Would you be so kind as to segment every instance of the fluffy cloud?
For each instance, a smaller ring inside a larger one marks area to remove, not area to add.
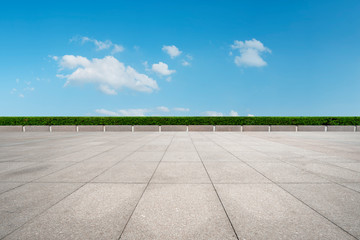
[[[232,116],[240,116],[237,114],[239,113],[233,110],[231,110],[229,115]]]
[[[178,56],[183,52],[181,51],[175,46],[174,45],[170,46],[166,46],[164,45],[162,49],[165,52],[169,55],[172,59]]]
[[[136,91],[147,92],[151,92],[158,89],[158,86],[156,81],[144,74],[139,73],[131,67],[125,65],[112,56],[107,56],[101,59],[95,58],[91,60],[87,59],[86,57],[70,55],[66,55],[61,58],[60,62],[61,70],[68,69],[73,70],[73,72],[67,75],[59,74],[58,77],[67,79],[65,86],[72,84],[83,84],[90,83],[97,84],[99,88],[103,93],[113,95],[117,93],[116,90],[124,88],[128,88]]]
[[[184,60],[182,62],[183,67],[184,66],[190,66],[190,63],[188,61]]]
[[[112,116],[144,116],[147,114],[152,115],[156,114],[157,115],[163,115],[170,112],[174,111],[181,112],[187,112],[191,110],[187,108],[173,108],[171,111],[168,107],[162,106],[158,106],[160,107],[152,108],[148,108],[128,109],[122,109],[114,111],[103,109],[96,109],[95,112],[101,115]]]
[[[253,114],[249,114],[246,116],[250,117],[254,117],[254,115]]]
[[[164,106],[161,106],[157,107],[157,110],[163,112],[170,112],[169,108],[168,108]]]
[[[145,113],[150,111],[147,109],[122,109],[117,111],[117,112],[104,109],[96,109],[95,112],[102,115],[111,116],[145,116]]]
[[[112,55],[113,54],[120,52],[123,52],[124,51],[124,47],[120,45],[116,44],[115,43],[112,51]]]
[[[206,111],[205,114],[207,116],[223,116],[223,113],[214,111]]]
[[[111,116],[120,116],[120,114],[116,112],[111,111],[104,109],[96,109],[95,112],[102,115]]]
[[[240,53],[240,56],[235,56],[235,61],[234,59],[235,64],[239,66],[256,67],[262,67],[267,65],[267,64],[260,55],[267,52],[271,53],[271,50],[267,48],[259,41],[255,39],[251,40],[241,41],[235,40],[233,45],[231,45],[232,49],[238,49]]]
[[[170,70],[168,69],[168,65],[166,63],[160,62],[157,64],[153,64],[152,66],[152,70],[157,73],[161,75],[166,76],[170,75],[176,72],[175,70]]]
[[[118,110],[119,113],[123,116],[145,116],[145,112],[146,113],[150,111],[147,109],[121,109],[123,110]]]
[[[111,53],[113,54],[124,51],[124,47],[120,45],[112,43],[112,41],[108,40],[102,41],[90,38],[85,36],[81,37],[77,36],[78,37],[74,37],[69,41],[81,41],[81,43],[90,42],[92,42],[95,46],[97,51],[109,49],[113,48],[112,49]]]
[[[174,111],[183,112],[187,112],[191,110],[188,108],[174,108]]]

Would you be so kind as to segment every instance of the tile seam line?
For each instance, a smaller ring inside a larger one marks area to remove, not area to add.
[[[150,178],[146,184],[146,185],[142,193],[139,198],[139,199],[133,209],[133,210],[128,218],[128,219],[121,232],[118,238],[116,239],[120,240],[124,233],[126,228],[139,204],[141,200],[142,199],[145,192],[150,184],[151,181],[164,157],[168,149],[173,141],[175,134],[173,134],[170,142],[164,152],[153,173]],[[160,135],[158,136],[163,136],[160,132]]]
[[[46,177],[50,175],[58,172],[65,169],[75,165],[82,162],[90,159],[99,155],[107,152],[111,150],[112,150],[118,146],[116,146],[114,147],[102,152],[89,157],[81,161],[77,162],[73,162],[73,164],[71,164],[62,168],[61,168],[43,176],[39,177],[20,185],[1,193],[0,194],[1,195],[5,193],[23,186],[30,183],[33,183],[38,180],[44,177]],[[78,151],[71,152],[71,153],[63,155],[66,156],[75,153],[79,152],[86,149],[87,148],[85,148]],[[47,161],[41,161],[37,163],[45,163],[49,161]],[[37,164],[35,163],[33,164],[31,164],[31,166]],[[26,168],[26,167],[27,166],[23,167],[20,169]]]
[[[278,144],[279,144],[292,147],[301,148],[297,146],[290,143],[284,143],[280,141],[277,140],[279,139],[273,139],[274,141],[269,140],[269,138],[267,137],[263,137],[255,136],[256,135],[252,136],[255,138],[264,140],[274,142]],[[318,153],[324,154],[324,152],[319,151],[315,150],[311,150],[313,149],[310,150]]]
[[[284,163],[294,167],[303,171],[314,175],[336,185],[338,185],[356,193],[360,193],[360,191],[350,188],[343,184],[349,182],[345,182],[339,183],[334,181],[330,179],[328,179],[320,175],[319,174],[306,169],[304,169],[296,165],[281,159],[275,158],[278,160]],[[319,163],[324,163],[328,165],[332,166],[349,171],[354,172],[358,174],[360,172],[353,170],[349,169],[335,165],[331,163],[322,162],[321,160],[314,160]],[[276,143],[287,146],[301,148],[299,149],[304,149],[297,146],[276,141],[275,140]],[[272,142],[270,139],[266,138],[258,137],[254,137],[259,139]],[[261,151],[254,149],[255,150],[258,152],[265,154],[263,151]],[[322,153],[323,152],[315,151],[316,152]],[[354,182],[352,183],[356,183],[358,182]],[[238,158],[238,159],[242,160],[239,158]],[[226,150],[224,147],[223,148]]]
[[[292,163],[282,159],[276,158],[278,160],[284,163],[294,167],[302,171],[312,174],[333,184],[338,185],[347,189],[353,192],[360,193],[360,191],[350,188],[342,184],[349,183],[359,183],[357,182],[345,182],[339,183],[332,180],[324,177],[319,174],[306,169],[304,169]],[[332,166],[349,171],[354,172],[358,174],[360,172],[349,169],[335,165],[331,163],[321,162],[323,161],[319,160],[313,159],[318,163],[324,163],[330,166]],[[274,141],[277,143],[279,143],[286,146],[294,147],[293,145],[288,144],[280,142]],[[271,143],[271,140],[265,138],[257,137],[263,140],[270,141]],[[263,151],[255,150],[261,153],[265,154]],[[294,146],[301,149],[304,149],[296,146]]]
[[[97,177],[102,174],[109,169],[114,166],[119,162],[116,162],[116,163],[103,171],[88,181],[82,184],[80,184],[80,186],[73,191],[66,195],[58,201],[57,201],[52,205],[30,219],[23,224],[12,231],[0,239],[1,240],[5,238],[15,232],[20,229],[27,224],[30,223],[39,217],[47,211],[64,200],[68,197],[72,195],[74,193],[79,190],[83,187],[88,184]],[[159,136],[155,136],[155,137],[148,141],[144,144],[139,147],[140,148],[146,144],[147,143]],[[112,148],[106,151],[105,152],[112,150],[114,148]],[[139,150],[137,149],[133,151],[136,152],[134,151]],[[132,153],[128,154],[131,155]]]
[[[54,182],[45,181],[43,182],[34,182],[31,184],[55,184],[53,183],[70,184],[84,183],[93,184],[145,184],[148,182],[107,182],[101,181],[103,182],[98,181],[84,182],[58,182],[60,181]],[[331,182],[277,182],[278,184],[287,185],[291,185],[289,184],[296,185],[329,185],[334,184]],[[215,184],[219,185],[223,184],[242,185],[272,185],[275,183],[269,182],[246,182],[248,183],[240,182],[220,182]],[[208,183],[204,182],[192,183],[166,182],[152,182],[151,184],[161,184],[182,185],[196,185],[198,184],[209,185],[212,183],[208,182]],[[9,183],[20,183],[18,182],[0,182],[0,184]],[[360,184],[359,182],[350,182],[348,183],[355,184]]]
[[[196,147],[190,134],[189,136],[194,147],[196,151],[207,174],[214,191],[220,203],[227,218],[234,233],[236,238],[237,239],[239,240],[239,237],[229,216],[223,203],[216,189],[212,180],[204,163]]]
[[[342,230],[342,231],[346,233],[355,239],[359,239],[350,233],[346,230],[341,227],[334,222],[330,220],[330,219],[323,215],[315,209],[310,206],[303,201],[298,198],[280,185],[270,179],[253,167],[236,156],[220,145],[216,142],[207,137],[209,139],[217,145],[224,149],[224,150],[232,155],[247,165],[267,179],[273,183],[281,189],[286,192],[294,198],[309,208],[322,217],[331,223],[335,226]],[[225,138],[224,136],[223,138]]]

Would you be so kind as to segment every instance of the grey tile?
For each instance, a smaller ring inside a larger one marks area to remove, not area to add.
[[[360,183],[341,183],[341,185],[343,185],[360,193]]]
[[[360,162],[353,163],[335,162],[337,163],[333,163],[333,164],[343,168],[345,168],[353,171],[360,172]]]
[[[147,183],[150,179],[154,172],[158,163],[156,162],[120,162],[114,166],[94,179],[93,182],[113,182],[134,183]]]
[[[187,152],[183,151],[179,152],[171,151],[167,151],[164,156],[162,160],[163,162],[166,161],[200,161],[200,159],[197,152],[191,152],[193,151]]]
[[[159,162],[162,158],[164,154],[164,152],[134,152],[134,153],[125,158],[123,161],[152,161]]]
[[[240,160],[231,154],[225,151],[215,151],[213,152],[199,151],[199,154],[202,160],[205,161],[240,161]]]
[[[201,162],[161,162],[154,175],[152,179],[151,183],[210,183],[209,178]]]
[[[80,162],[56,172],[36,180],[38,182],[87,182],[89,181],[110,167],[115,164],[112,162]]]
[[[270,181],[260,174],[244,163],[238,162],[213,162],[207,161],[209,162],[204,162],[206,168],[211,178],[214,183],[269,183]]]
[[[120,235],[143,190],[146,185],[137,184],[133,185],[129,184],[88,184],[47,211],[39,217],[25,225],[17,231],[7,237],[6,239],[97,239],[117,239]]]
[[[308,183],[315,182],[329,182],[329,181],[314,174],[308,172],[286,163],[265,163],[251,162],[250,165],[263,174],[268,178],[275,182],[279,183],[284,182],[295,182],[299,183],[308,182]]]
[[[295,162],[291,163],[305,170],[318,175],[331,181],[342,183],[347,182],[360,182],[360,173],[345,169],[337,166],[331,165],[325,163],[297,162]]]
[[[211,185],[182,184],[178,185],[174,184],[151,184],[140,201],[121,238],[134,240],[137,239],[196,239],[203,240],[214,239],[237,239],[217,197]]]
[[[0,195],[0,219],[2,219],[0,226],[0,238],[1,238],[10,233],[57,202],[72,192],[80,186],[80,184],[70,184],[58,183],[54,184],[34,183],[29,183]]]
[[[234,227],[240,239],[335,239],[353,239],[352,237],[305,205],[277,186],[270,184],[217,184],[216,188]]]
[[[0,174],[4,173],[5,172],[13,170],[17,170],[30,165],[35,164],[34,162],[0,162]]]
[[[27,182],[32,181],[67,167],[68,166],[73,163],[65,162],[41,162],[43,163],[32,164],[19,169],[14,169],[0,174],[0,181],[8,181],[8,182],[12,181]]]
[[[0,182],[0,194],[7,191],[15,188],[23,184],[25,183],[17,182],[19,183],[7,182]]]
[[[336,224],[355,236],[355,237],[360,238],[360,194],[335,184],[284,184],[282,186],[294,195]]]

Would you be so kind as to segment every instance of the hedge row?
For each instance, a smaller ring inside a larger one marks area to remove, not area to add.
[[[0,117],[0,125],[360,125],[360,117]]]

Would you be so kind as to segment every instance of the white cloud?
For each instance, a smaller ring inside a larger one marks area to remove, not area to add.
[[[271,50],[267,48],[259,41],[255,39],[250,40],[242,41],[235,40],[233,45],[231,45],[232,49],[238,49],[240,53],[240,56],[235,56],[235,61],[234,59],[235,64],[239,66],[258,67],[262,67],[267,65],[267,64],[260,55],[267,52],[271,53]]]
[[[145,116],[145,113],[150,111],[147,109],[123,109],[116,111],[112,111],[104,109],[96,109],[95,112],[102,115],[111,116]]]
[[[189,60],[193,60],[193,56],[192,56],[188,54],[186,56]]]
[[[14,88],[10,91],[11,94],[15,94],[13,93],[17,92],[17,90],[18,89]]]
[[[191,110],[188,108],[174,108],[174,111],[185,112],[187,112]]]
[[[233,110],[231,110],[229,115],[232,116],[240,116],[237,114],[239,113]]]
[[[22,90],[26,91],[33,91],[36,89],[33,87],[27,87]]]
[[[190,63],[188,61],[184,60],[182,62],[183,67],[184,66],[190,66]]]
[[[206,111],[205,114],[207,116],[223,116],[223,113],[214,111]]]
[[[157,73],[161,75],[166,76],[170,75],[176,72],[175,70],[170,70],[168,69],[168,65],[166,63],[160,62],[157,64],[153,64],[152,66],[152,70]]]
[[[17,95],[21,98],[24,98],[24,95],[22,94]]]
[[[100,91],[108,95],[117,95],[117,92],[115,90],[110,88],[109,86],[105,85],[100,85],[99,88]]]
[[[147,109],[124,109],[122,110],[118,110],[119,113],[123,116],[145,116],[145,112],[146,113],[150,111]]]
[[[101,50],[108,49],[113,45],[111,41],[109,40],[101,41],[87,37],[83,36],[85,37],[81,37],[81,39],[82,43],[89,42],[95,43],[93,44],[95,45],[97,50]]]
[[[96,109],[95,112],[102,115],[111,116],[120,116],[120,114],[115,112],[104,109]]]
[[[72,84],[83,84],[90,83],[97,84],[102,92],[112,95],[116,94],[116,90],[124,88],[128,88],[134,90],[144,92],[151,92],[158,89],[158,86],[156,81],[144,74],[138,73],[136,70],[129,66],[126,67],[124,64],[112,56],[107,56],[101,59],[95,58],[91,60],[81,56],[66,55],[61,58],[60,65],[62,68],[59,70],[68,69],[76,69],[68,75],[58,74],[57,77],[67,79],[65,86]]]
[[[157,110],[163,112],[170,112],[169,108],[168,108],[164,106],[161,106],[157,107]]]
[[[114,49],[113,47],[112,54],[114,54],[119,52],[123,52],[124,51],[124,47],[120,45],[116,44],[114,44]]]
[[[80,40],[83,45],[86,42],[92,42],[95,46],[97,51],[104,50],[112,48],[114,49],[110,52],[113,54],[124,51],[124,47],[120,45],[112,43],[112,41],[108,40],[102,41],[84,36],[81,37],[77,36],[70,39],[71,43],[73,41],[78,41]],[[58,59],[53,59],[56,60]]]
[[[70,55],[64,55],[61,59],[59,65],[63,68],[73,69],[79,66],[86,67],[84,66],[89,66],[91,63],[86,57]]]
[[[253,114],[249,114],[246,116],[250,117],[254,117],[254,115]]]
[[[164,45],[162,49],[165,52],[169,55],[172,59],[178,56],[183,52],[181,51],[174,45],[170,46],[166,46]]]

